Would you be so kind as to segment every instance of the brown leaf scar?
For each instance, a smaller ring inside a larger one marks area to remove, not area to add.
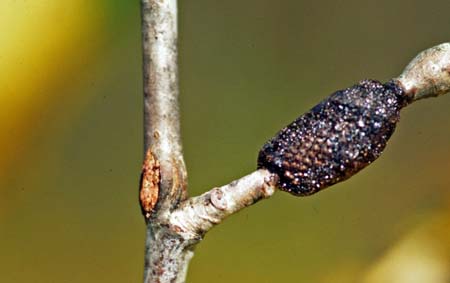
[[[140,183],[140,190],[139,194],[141,209],[143,214],[146,219],[150,218],[154,208],[158,199],[159,192],[160,174],[160,166],[159,162],[153,154],[151,150],[149,149],[146,154],[142,169]]]

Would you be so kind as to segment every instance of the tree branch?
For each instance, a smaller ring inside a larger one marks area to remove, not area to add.
[[[144,142],[145,152],[150,151],[159,164],[160,170],[160,181],[157,204],[158,208],[154,209],[155,213],[166,212],[175,207],[180,201],[186,197],[186,190],[187,176],[182,151],[180,134],[178,100],[177,39],[177,5],[176,0],[166,0],[162,1],[150,0],[141,0],[142,19],[144,94]]]
[[[266,170],[258,170],[250,174],[221,187],[213,189],[199,196],[191,198],[181,204],[179,208],[172,213],[170,219],[170,224],[183,238],[190,239],[197,241],[201,240],[202,236],[214,226],[222,222],[228,216],[235,213],[244,208],[253,204],[262,199],[272,196],[275,192],[275,186],[279,177]]]
[[[177,206],[179,202],[186,198],[187,176],[182,151],[180,133],[178,103],[177,36],[177,5],[176,0],[141,0],[143,64],[144,104],[144,145],[145,157],[141,180],[140,201],[147,223],[147,236],[145,252],[144,282],[183,282],[187,268],[192,252],[182,244],[187,242],[164,227],[171,210]]]
[[[141,0],[142,16],[144,95],[144,109],[145,157],[141,180],[140,200],[142,209],[147,222],[147,236],[145,252],[144,283],[185,282],[188,265],[195,246],[210,229],[221,222],[228,216],[262,199],[272,196],[279,181],[279,176],[263,168],[227,185],[213,189],[197,197],[186,199],[187,176],[183,159],[179,126],[177,66],[177,9],[176,0]],[[450,43],[445,43],[420,53],[398,78],[394,79],[401,87],[403,92],[413,100],[439,95],[450,91]]]
[[[415,100],[431,97],[435,97],[450,92],[450,43],[444,43],[428,49],[418,54],[407,66],[400,76],[396,80],[402,85],[406,95],[411,96]]]
[[[191,198],[183,202],[178,209],[170,213],[169,219],[150,219],[150,223],[147,227],[146,256],[144,275],[144,282],[173,282],[180,283],[185,281],[189,262],[193,255],[194,246],[201,241],[204,234],[215,225],[220,223],[228,216],[240,210],[274,194],[277,176],[266,170],[258,170],[227,185],[213,189],[200,196]]]

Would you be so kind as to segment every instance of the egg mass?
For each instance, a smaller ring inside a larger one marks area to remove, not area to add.
[[[400,110],[410,102],[408,97],[404,95],[403,89],[394,81],[383,84],[374,80],[364,80],[349,88],[335,92],[305,114],[301,116],[277,133],[274,137],[264,144],[258,155],[258,168],[264,168],[279,176],[278,185],[280,189],[299,196],[304,196],[313,194],[336,183],[346,180],[375,160],[380,156],[393,132],[400,116]]]

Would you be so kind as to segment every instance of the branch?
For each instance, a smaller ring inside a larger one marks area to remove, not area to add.
[[[187,175],[183,158],[180,135],[178,103],[177,36],[177,5],[176,0],[141,0],[143,64],[144,104],[144,145],[145,157],[141,180],[140,200],[142,209],[147,222],[147,237],[145,251],[144,282],[183,282],[189,260],[192,254],[183,243],[187,242],[163,227],[171,210],[177,206],[179,202],[186,198]]]
[[[200,196],[191,198],[183,202],[178,209],[172,212],[167,222],[159,219],[151,219],[151,225],[147,226],[146,256],[144,278],[144,283],[179,282],[185,282],[189,262],[193,255],[193,249],[207,231],[215,225],[221,223],[227,216],[255,203],[261,199],[270,197],[275,192],[276,176],[266,170],[259,170],[219,188],[215,188]]]
[[[177,5],[176,0],[166,0],[162,1],[152,0],[141,0],[142,19],[144,94],[144,142],[145,152],[150,151],[152,156],[159,164],[160,171],[159,190],[157,194],[157,208],[147,208],[148,218],[152,211],[159,212],[166,212],[176,206],[182,199],[186,198],[186,190],[187,176],[183,158],[180,134],[178,102],[177,37]]]
[[[258,170],[250,174],[221,187],[213,189],[199,196],[190,198],[181,204],[179,208],[172,213],[170,219],[170,224],[183,238],[190,239],[197,241],[201,240],[202,236],[214,226],[222,222],[228,216],[235,213],[244,208],[253,204],[262,199],[272,196],[275,192],[275,186],[278,181],[278,177],[266,170]]]
[[[402,73],[396,80],[400,83],[405,92],[405,94],[413,98],[413,100],[417,100],[430,97],[435,97],[450,92],[450,43],[444,43],[428,49],[418,54],[408,65]]]
[[[193,239],[200,240],[205,233],[214,226],[220,223],[228,216],[238,211],[243,208],[251,205],[261,199],[270,197],[275,192],[274,187],[278,185],[279,179],[279,175],[271,173],[267,170],[259,170],[240,179],[222,187],[213,189],[200,196],[189,199],[182,203],[179,208],[172,213],[170,219],[170,225],[181,235],[187,239]],[[401,85],[404,95],[411,97],[413,101],[429,97],[433,97],[441,95],[450,91],[450,43],[443,43],[443,44],[433,47],[422,52],[411,61],[400,76],[396,79]]]
[[[221,222],[228,216],[238,211],[274,194],[275,186],[297,195],[305,195],[313,193],[333,183],[344,180],[377,158],[379,152],[353,168],[338,167],[345,172],[338,176],[326,176],[321,180],[313,180],[306,187],[291,169],[306,170],[312,169],[304,166],[315,166],[314,172],[322,173],[323,164],[331,161],[319,156],[327,153],[309,141],[320,141],[316,136],[306,136],[311,140],[305,140],[305,135],[289,132],[292,129],[299,130],[299,125],[294,123],[284,129],[291,135],[283,136],[283,145],[277,144],[277,137],[269,141],[270,146],[279,147],[280,152],[269,152],[266,159],[258,161],[258,167],[262,168],[240,179],[218,188],[214,188],[200,196],[186,199],[187,176],[183,159],[179,126],[177,64],[177,16],[176,0],[141,0],[143,45],[145,158],[141,179],[140,201],[143,212],[147,222],[147,236],[145,254],[144,283],[185,282],[188,264],[193,255],[193,248],[211,228]],[[337,94],[339,99],[348,94],[357,95],[361,93],[367,96],[369,88],[373,105],[380,106],[381,101],[373,94],[377,92],[392,97],[402,103],[442,94],[450,90],[450,43],[445,43],[423,52],[411,62],[400,77],[393,80],[398,83],[383,85],[374,81],[365,81],[361,84]],[[338,110],[331,113],[324,113],[327,118],[343,118]],[[382,135],[384,144],[394,129],[387,127],[382,130],[389,131],[389,135]],[[363,139],[368,143],[359,146],[371,148],[373,141],[368,140],[370,135]],[[341,144],[337,140],[334,145],[338,147],[352,145],[352,141]],[[351,107],[361,107],[365,110],[371,107],[357,104],[350,102]],[[336,135],[344,133],[333,126]],[[364,123],[358,120],[357,125],[363,129]],[[285,170],[281,174],[273,168]],[[333,149],[325,148],[330,153],[334,154]],[[393,112],[391,117],[396,118],[397,112]],[[291,160],[283,160],[284,157],[295,158]],[[316,129],[304,129],[313,133]],[[325,107],[323,103],[316,110]],[[386,119],[391,123],[396,119]],[[369,133],[374,137],[379,137],[374,133]],[[394,110],[399,111],[403,104]],[[308,174],[300,176],[311,178]],[[298,164],[299,160],[305,164]]]

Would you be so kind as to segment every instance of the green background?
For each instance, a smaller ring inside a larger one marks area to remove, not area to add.
[[[396,76],[419,51],[450,39],[450,2],[446,0],[424,1],[290,1],[247,0],[212,1],[193,0],[179,2],[179,45],[181,122],[185,157],[189,175],[189,194],[196,195],[254,171],[259,147],[278,130],[334,91],[350,86],[362,79],[369,78],[385,81]],[[0,181],[0,196],[8,205],[0,219],[0,282],[141,282],[145,229],[137,199],[137,194],[143,147],[140,14],[138,1],[104,1],[97,4],[104,17],[93,58],[71,79],[52,89],[73,97],[90,96],[89,102],[72,109],[77,100],[56,100],[33,122],[40,130],[28,140],[19,164],[11,165],[6,178]],[[397,130],[381,158],[352,179],[311,197],[297,198],[283,192],[233,216],[211,231],[197,248],[188,273],[188,282],[357,282],[367,269],[406,232],[433,215],[433,211],[448,206],[450,193],[450,94],[441,98],[422,101],[405,109]],[[68,60],[82,60],[73,52]]]

